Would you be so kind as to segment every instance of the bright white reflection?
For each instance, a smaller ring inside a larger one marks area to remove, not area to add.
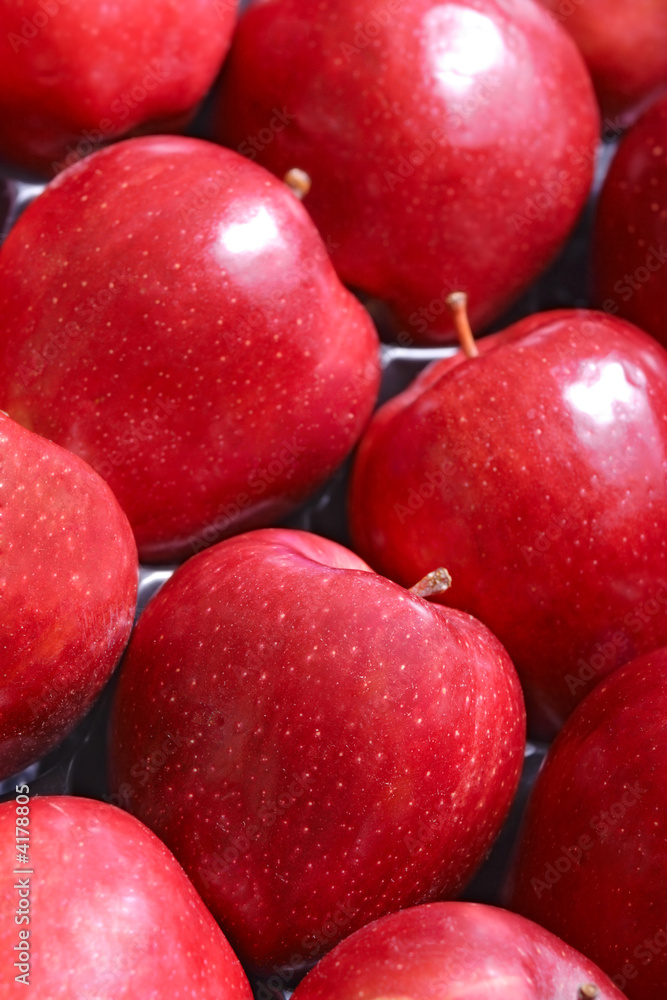
[[[475,83],[478,76],[494,69],[503,62],[504,46],[502,35],[492,20],[478,12],[454,3],[445,3],[430,10],[424,19],[427,52],[434,76],[443,83],[443,89],[449,94],[465,96]]]
[[[225,224],[220,240],[226,250],[234,254],[257,253],[280,241],[280,236],[273,217],[264,206],[258,206],[251,215],[241,221],[230,224]]]
[[[614,411],[616,404],[632,404],[640,401],[637,388],[627,380],[624,368],[621,363],[608,363],[601,372],[596,372],[597,377],[590,379],[583,379],[570,386],[566,392],[566,398],[573,408],[589,416],[598,424],[612,424],[617,417]]]

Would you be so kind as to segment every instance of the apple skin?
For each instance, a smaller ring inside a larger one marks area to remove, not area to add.
[[[604,114],[613,117],[620,116],[620,121],[631,120],[636,109],[667,84],[667,10],[663,0],[635,0],[630,4],[620,3],[616,0],[539,0],[573,37],[586,61]]]
[[[107,485],[84,461],[25,429],[0,412],[0,551],[0,591],[1,595],[0,632],[2,696],[0,700],[0,778],[4,778],[29,765],[57,745],[84,716],[110,676],[130,636],[136,601],[138,573],[137,552],[129,523]]]
[[[18,957],[19,931],[29,930],[29,996],[35,1000],[112,1000],[178,1000],[196,996],[197,1000],[253,1000],[250,987],[236,956],[174,857],[150,830],[123,811],[105,803],[66,795],[34,798],[29,805],[29,866],[15,863],[16,802],[0,804],[0,823],[2,876],[0,891],[3,912],[13,915],[0,926],[0,941],[5,959],[0,970],[0,988],[4,996],[19,996],[24,986],[13,981],[18,972],[9,956]],[[28,872],[29,923],[16,924],[13,917],[19,901],[15,871]]]
[[[555,1000],[581,1000],[580,986],[597,985],[597,1000],[623,1000],[623,995],[593,963],[536,924],[504,910],[476,903],[443,902],[415,907],[382,918],[343,941],[313,969],[295,990],[295,1000],[349,1000],[352,996],[371,1000],[390,997],[417,1000]]]
[[[184,125],[211,85],[228,50],[236,15],[237,0],[194,0],[187,7],[159,0],[147,7],[136,0],[124,0],[123,5],[101,4],[94,0],[5,0],[0,11],[0,28],[4,40],[0,74],[0,156],[51,177],[102,144],[142,128],[157,132]]]
[[[667,354],[652,338],[621,320],[590,311],[563,311],[534,315],[479,343],[480,358],[465,359],[461,354],[433,365],[410,387],[379,410],[360,444],[352,474],[349,503],[353,547],[379,572],[409,587],[433,566],[446,566],[454,580],[450,589],[435,599],[467,611],[484,622],[505,645],[522,679],[531,731],[539,738],[551,737],[593,684],[633,657],[667,642],[666,536]]]
[[[14,419],[79,454],[107,480],[131,522],[143,562],[174,562],[227,535],[280,520],[324,482],[347,456],[370,417],[379,382],[378,337],[368,313],[338,280],[315,226],[287,186],[244,158],[209,142],[179,137],[135,138],[102,150],[59,175],[20,218],[0,252],[0,311],[5,319],[0,350],[0,404]]]
[[[663,345],[667,345],[667,321],[664,304],[667,293],[667,155],[667,96],[655,103],[642,117],[623,140],[611,166],[601,193],[596,219],[593,248],[593,265],[596,301],[607,311],[624,317],[656,337]]]
[[[304,203],[331,248],[334,264],[345,283],[388,302],[404,327],[401,343],[451,342],[453,329],[443,301],[449,291],[464,290],[469,296],[472,322],[479,328],[491,322],[547,265],[571,230],[590,190],[600,120],[588,73],[570,37],[530,0],[466,0],[458,4],[434,5],[432,0],[389,0],[378,8],[366,0],[266,0],[250,7],[240,19],[226,66],[216,118],[216,137],[280,175],[296,164],[308,172],[314,183]]]
[[[667,649],[662,648],[635,660],[610,676],[587,697],[565,726],[548,755],[529,802],[512,881],[510,906],[546,927],[594,959],[632,1000],[664,996],[667,988],[667,900],[664,889],[667,878],[667,855],[662,819],[667,809],[667,749],[664,738],[667,716]]]
[[[110,745],[111,785],[115,796],[157,833],[177,856],[247,968],[301,967],[334,945],[337,938],[390,911],[457,892],[485,856],[504,819],[517,786],[524,750],[525,718],[519,683],[509,658],[496,638],[470,616],[434,605],[377,576],[352,553],[333,542],[291,529],[266,529],[227,540],[186,562],[149,604],[134,633],[123,666],[112,717]],[[169,741],[157,767],[154,750]]]

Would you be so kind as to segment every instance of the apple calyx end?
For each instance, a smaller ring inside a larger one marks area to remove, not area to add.
[[[451,587],[452,583],[452,579],[447,569],[441,567],[429,573],[408,590],[409,592],[425,599],[445,591]]]
[[[469,321],[467,311],[468,295],[462,291],[457,291],[448,295],[445,301],[452,314],[456,331],[461,348],[466,356],[470,358],[477,357],[479,353]]]
[[[578,991],[577,1000],[594,1000],[598,997],[600,992],[598,987],[591,983],[580,986]]]
[[[289,187],[293,194],[298,200],[302,200],[308,193],[312,185],[312,181],[310,175],[299,168],[292,168],[285,174],[283,179],[285,184]]]

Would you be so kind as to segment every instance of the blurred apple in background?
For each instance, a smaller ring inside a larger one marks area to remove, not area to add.
[[[105,143],[138,130],[157,132],[184,127],[213,82],[228,48],[236,16],[237,0],[193,0],[187,7],[157,0],[148,7],[136,0],[124,0],[123,5],[101,4],[94,0],[5,0],[0,9],[0,32],[3,37],[3,56],[0,62],[0,156],[51,177]]]
[[[519,849],[510,906],[546,927],[596,961],[632,1000],[647,1000],[667,994],[667,849],[663,822],[667,807],[667,649],[663,648],[626,665],[593,691],[567,723],[548,756],[529,803],[523,836]]]
[[[1,680],[0,715],[0,778],[4,778],[35,761],[57,745],[87,712],[114,669],[130,634],[136,600],[138,568],[136,548],[128,521],[106,484],[87,464],[63,449],[28,431],[0,412],[0,620]]]
[[[596,301],[605,311],[619,315],[635,323],[667,345],[667,312],[665,308],[667,297],[667,95],[655,103],[625,137],[611,165],[598,205],[593,252],[593,264]],[[664,50],[667,60],[667,41]]]
[[[506,646],[523,682],[531,731],[540,738],[550,738],[589,689],[608,673],[637,655],[667,642],[667,540],[664,529],[667,517],[667,353],[648,335],[622,321],[589,310],[537,314],[479,343],[480,357],[457,356],[439,362],[377,412],[359,447],[353,471],[350,498],[351,533],[356,550],[378,571],[408,587],[434,566],[446,566],[453,579],[451,588],[434,599],[467,611],[483,621]]]
[[[350,996],[373,1000],[390,997],[417,1000],[563,1000],[622,1000],[623,995],[592,962],[534,923],[506,911],[485,905],[451,902],[415,907],[380,919],[341,943],[312,970],[295,991],[295,1000],[349,1000]]]
[[[388,0],[379,7],[368,0],[266,0],[251,6],[240,20],[223,77],[216,127],[219,139],[280,175],[297,164],[312,177],[312,189],[303,201],[331,248],[333,262],[345,283],[388,302],[404,327],[403,344],[451,341],[453,329],[444,302],[449,291],[468,291],[473,322],[479,327],[491,322],[548,264],[573,227],[590,189],[600,121],[589,76],[572,40],[531,0],[481,0],[435,4],[430,0]]]
[[[544,0],[538,0],[573,37],[586,61],[604,114],[613,120],[606,123],[613,126],[631,119],[637,108],[648,101],[656,92],[667,87],[667,4],[662,0]]]
[[[113,794],[158,834],[178,857],[239,955],[253,969],[306,966],[345,935],[386,912],[456,893],[483,859],[502,824],[517,786],[524,753],[525,719],[519,683],[507,653],[486,628],[466,614],[437,606],[372,573],[360,559],[332,541],[289,529],[266,529],[227,540],[184,564],[147,607],[133,635],[116,696],[110,746]],[[167,742],[159,767],[154,752]]]
[[[38,798],[18,807],[14,801],[0,805],[0,901],[7,918],[0,926],[0,942],[5,960],[0,966],[0,991],[4,997],[27,995],[36,1000],[174,1000],[191,996],[201,1000],[252,1000],[251,989],[237,958],[176,860],[162,843],[139,822],[114,806],[86,799],[56,796]],[[14,858],[17,831],[25,832],[29,842],[26,865]],[[30,821],[16,829],[17,814]],[[26,786],[20,784],[19,802],[24,802]]]
[[[84,457],[109,483],[133,526],[142,562],[179,560],[232,533],[279,520],[324,482],[344,459],[365,427],[376,397],[379,375],[377,334],[368,313],[339,281],[313,223],[287,185],[235,153],[193,138],[151,137],[130,140],[102,150],[59,176],[20,218],[0,251],[0,311],[4,317],[0,361],[0,404],[13,418]]]

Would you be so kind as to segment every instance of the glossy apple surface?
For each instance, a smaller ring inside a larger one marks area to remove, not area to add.
[[[603,112],[613,120],[608,124],[617,124],[656,91],[667,86],[667,7],[663,0],[633,0],[630,4],[612,0],[539,0],[574,38],[588,65]]]
[[[434,605],[377,576],[355,555],[335,543],[301,531],[267,529],[228,540],[186,562],[147,607],[135,631],[121,675],[111,730],[112,793],[160,836],[175,853],[243,961],[265,971],[287,962],[293,969],[317,958],[341,937],[388,911],[455,893],[487,853],[514,795],[523,758],[525,725],[519,683],[509,658],[494,636],[470,616]],[[166,739],[169,752],[154,756]]]
[[[52,176],[107,142],[142,128],[159,131],[185,124],[213,82],[228,48],[236,16],[237,0],[194,0],[187,7],[158,0],[148,7],[135,0],[126,0],[120,5],[99,3],[94,0],[5,0],[0,11],[0,29],[3,39],[3,57],[0,61],[0,156]]]
[[[251,988],[230,946],[173,856],[151,831],[123,811],[105,803],[67,796],[40,797],[18,807],[13,800],[0,805],[0,897],[4,919],[0,927],[0,942],[5,959],[0,968],[0,988],[4,997],[25,995],[38,1000],[135,1000],[140,997],[152,1000],[252,1000]],[[27,831],[29,846],[25,864],[15,859],[15,837]],[[26,785],[19,785],[19,801],[24,802]],[[30,821],[16,828],[17,814]],[[28,976],[17,984],[14,976]]]
[[[586,996],[603,1000],[622,1000],[623,995],[592,962],[534,923],[501,909],[480,904],[445,902],[411,908],[383,918],[353,934],[325,957],[297,988],[294,1000],[347,1000],[351,997],[363,997],[369,1000],[391,997],[419,1000],[557,1000],[585,1000]]]
[[[597,107],[587,71],[571,39],[531,0],[481,0],[435,4],[430,0],[389,0],[378,7],[367,0],[269,0],[252,6],[241,18],[228,60],[217,115],[217,134],[222,141],[281,175],[296,164],[312,177],[312,189],[303,201],[332,250],[332,258],[342,281],[388,302],[403,325],[403,344],[452,340],[452,328],[444,302],[449,291],[468,291],[473,322],[480,328],[496,317],[544,268],[569,233],[588,195],[599,127]]]
[[[330,476],[359,437],[374,404],[379,375],[377,334],[366,311],[340,283],[310,218],[285,184],[233,152],[199,140],[174,137],[132,139],[101,151],[60,175],[20,218],[0,251],[0,311],[4,317],[0,362],[0,406],[18,421],[82,456],[107,480],[133,525],[142,562],[178,560],[229,534],[280,519]]]
[[[561,311],[533,316],[480,343],[480,357],[447,359],[429,368],[413,385],[378,411],[359,448],[351,482],[350,517],[355,549],[379,572],[409,587],[434,565],[447,567],[454,583],[438,600],[470,612],[486,624],[507,648],[523,682],[531,729],[538,736],[551,736],[587,691],[607,673],[641,653],[667,642],[667,591],[665,519],[667,515],[667,354],[653,339],[625,322],[590,311]]]
[[[667,315],[664,307],[667,294],[667,96],[658,101],[643,116],[621,143],[602,190],[597,214],[593,255],[596,300],[605,311],[619,315],[635,323],[667,346]]]
[[[0,777],[6,777],[31,763],[59,744],[91,706],[114,668],[129,637],[136,603],[138,568],[136,547],[128,521],[105,482],[79,458],[30,432],[0,412],[0,647],[1,653],[0,742]]]
[[[662,818],[667,810],[667,649],[662,648],[626,665],[593,691],[570,719],[549,754],[531,797],[519,849],[510,906],[545,926],[588,955],[607,972],[631,1000],[644,1000],[665,994],[667,987],[667,899],[664,888],[667,877],[667,855]]]

